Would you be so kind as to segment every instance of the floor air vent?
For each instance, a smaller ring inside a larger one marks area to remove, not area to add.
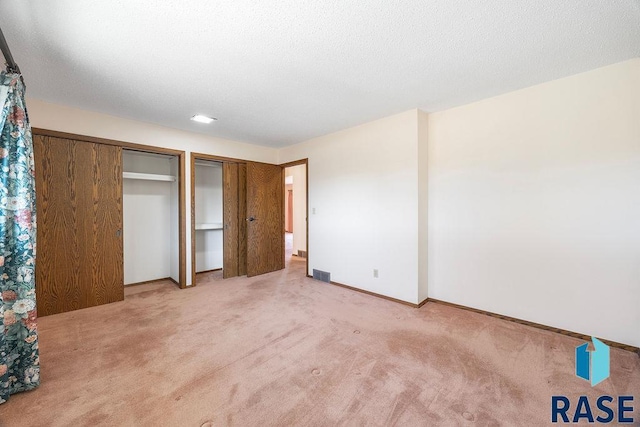
[[[313,278],[327,283],[330,283],[330,273],[315,269],[313,269]]]

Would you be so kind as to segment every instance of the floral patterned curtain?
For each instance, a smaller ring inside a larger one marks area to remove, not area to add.
[[[25,88],[20,74],[1,72],[0,77],[0,170],[0,315],[3,325],[0,329],[0,403],[5,402],[11,394],[32,389],[39,385],[39,366],[35,285],[35,257],[36,221],[34,163],[32,137],[24,99]]]

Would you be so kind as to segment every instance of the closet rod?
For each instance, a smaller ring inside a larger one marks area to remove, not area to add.
[[[221,168],[223,163],[219,162],[203,160],[196,160],[195,163],[196,166],[203,166],[208,167]]]
[[[18,66],[15,62],[12,55],[1,28],[0,29],[0,49],[5,59],[7,66],[7,71],[13,73],[21,74],[20,70]]]

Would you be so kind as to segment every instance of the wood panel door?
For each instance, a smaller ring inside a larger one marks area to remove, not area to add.
[[[34,135],[34,148],[36,167],[36,204],[38,224],[37,233],[36,286],[38,313],[42,316],[124,300],[122,229],[122,165],[120,147],[38,135]]]
[[[238,166],[238,275],[242,276],[247,274],[247,212],[246,179],[246,164],[240,163]]]
[[[238,164],[226,162],[223,165],[223,278],[235,277],[239,275],[239,218],[238,214],[239,210]]]
[[[279,166],[260,163],[248,162],[246,168],[247,250],[247,276],[254,276],[284,268],[284,226],[283,222],[284,212],[283,198],[284,194],[284,178],[283,169]]]

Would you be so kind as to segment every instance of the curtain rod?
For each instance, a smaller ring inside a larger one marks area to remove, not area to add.
[[[7,71],[15,73],[21,74],[20,70],[18,66],[15,62],[5,38],[0,27],[0,49],[5,59],[7,66]]]

